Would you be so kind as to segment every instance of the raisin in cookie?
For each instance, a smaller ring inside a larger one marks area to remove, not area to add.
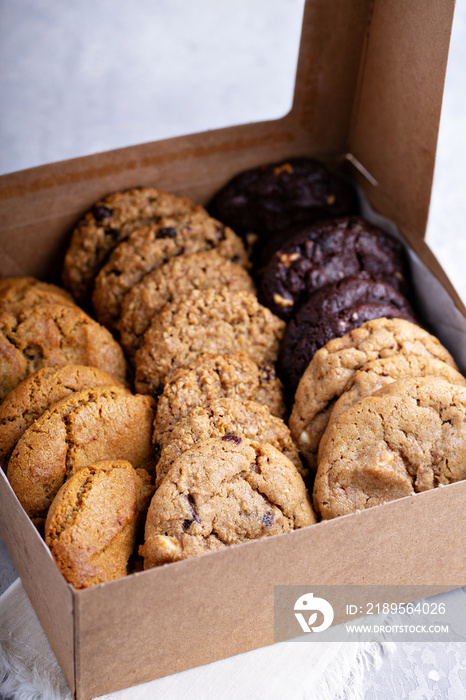
[[[149,397],[129,394],[121,387],[101,387],[86,389],[75,393],[59,402],[37,419],[25,432],[18,442],[8,463],[7,476],[19,500],[30,517],[38,519],[45,517],[49,506],[63,482],[81,468],[103,459],[125,459],[135,467],[144,466],[151,461],[152,453],[151,441],[153,417],[153,400]]]
[[[229,260],[246,266],[248,262],[242,241],[232,230],[201,211],[175,217],[162,217],[157,223],[137,229],[124,241],[117,246],[96,277],[92,299],[98,320],[111,329],[115,329],[120,317],[121,305],[126,294],[147,274],[176,256],[208,250],[215,248],[220,255]]]
[[[194,211],[207,213],[200,205],[196,205],[192,200],[149,187],[132,189],[113,193],[95,203],[91,210],[80,220],[73,232],[65,258],[62,278],[64,286],[71,291],[75,299],[82,305],[89,306],[95,277],[115,247],[129,236],[132,231],[144,225],[155,223],[163,216],[178,217]]]
[[[105,372],[94,367],[79,365],[65,365],[57,367],[44,367],[23,380],[6,398],[0,406],[0,465],[5,469],[10,456],[16,444],[28,427],[54,404],[75,392],[89,387],[108,386],[118,384],[112,376]]]
[[[253,294],[245,291],[233,292],[225,288],[216,289],[196,290],[167,306],[153,321],[146,333],[144,343],[136,354],[135,387],[140,393],[161,394],[164,378],[175,370],[187,364],[203,353],[221,354],[244,351],[260,366],[276,362],[280,341],[283,335],[285,324],[259,303]]]
[[[143,336],[153,318],[168,304],[195,289],[224,286],[233,291],[244,291],[255,292],[254,284],[249,274],[242,266],[227,259],[214,248],[208,251],[178,256],[143,277],[125,296],[122,303],[119,324],[120,340],[127,355],[131,358],[143,342]]]
[[[158,401],[154,429],[154,439],[156,443],[166,442],[164,436],[171,431],[175,424],[189,413],[192,409],[220,398],[230,398],[244,400],[253,400],[268,407],[272,414],[283,418],[285,411],[282,394],[282,386],[272,365],[260,367],[244,353],[228,353],[224,355],[204,354],[167,377],[163,392]]]
[[[178,456],[195,444],[209,438],[233,434],[241,438],[248,438],[261,443],[267,442],[284,454],[293,463],[304,478],[308,477],[308,472],[302,468],[297,449],[294,444],[288,426],[279,418],[271,415],[267,407],[252,401],[239,401],[228,397],[210,402],[204,406],[195,408],[177,423],[161,443],[161,455],[156,467],[157,477],[157,485],[161,482]]]
[[[107,460],[90,465],[82,469],[64,483],[55,497],[49,510],[45,525],[45,540],[58,567],[67,581],[79,590],[126,576],[129,558],[134,552],[139,521],[147,509],[154,490],[149,475],[142,469],[135,470],[129,462]]]
[[[403,319],[392,319],[380,318],[366,323],[342,337],[334,339],[316,352],[301,379],[295,396],[295,400],[289,424],[293,438],[301,452],[306,458],[310,467],[315,469],[317,452],[320,440],[328,422],[333,405],[342,393],[356,371],[371,360],[398,354],[412,354],[439,359],[456,368],[456,364],[448,351],[441,344],[439,340],[420,327]]]
[[[314,489],[314,505],[324,518],[331,518],[367,508],[466,478],[466,387],[452,384],[439,376],[399,380],[380,390],[374,395],[362,399],[342,413],[332,426],[318,468]]]
[[[294,465],[274,447],[233,436],[225,436],[198,443],[184,453],[176,460],[152,499],[146,521],[144,545],[139,550],[144,559],[144,568],[148,569],[155,566],[220,549],[230,545],[285,532],[315,523],[315,518],[304,483]]]
[[[93,366],[108,372],[119,382],[124,382],[126,375],[126,365],[122,349],[109,332],[92,319],[74,304],[53,304],[49,303],[26,308],[21,303],[21,312],[0,311],[0,401],[25,378],[42,367],[63,365],[72,363]]]

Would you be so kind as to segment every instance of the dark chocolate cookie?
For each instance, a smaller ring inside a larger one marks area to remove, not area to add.
[[[387,280],[393,286],[406,294],[408,290],[408,271],[402,244],[387,233],[365,220],[358,217],[346,217],[341,219],[329,220],[314,224],[295,235],[278,251],[272,257],[264,269],[261,279],[260,290],[260,301],[283,319],[291,318],[312,292],[330,282],[334,282],[362,271],[366,271],[376,276]]]
[[[316,159],[300,157],[251,169],[239,174],[230,181],[214,196],[208,208],[212,215],[230,226],[240,235],[249,241],[259,239],[261,243],[277,232],[295,225],[304,225],[317,220],[357,213],[359,208],[356,192],[349,182],[330,172],[326,166]]]

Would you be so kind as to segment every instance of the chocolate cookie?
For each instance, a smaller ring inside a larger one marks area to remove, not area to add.
[[[271,413],[282,418],[285,412],[282,395],[282,385],[276,375],[272,364],[260,367],[243,352],[242,353],[212,354],[203,354],[188,364],[167,377],[163,392],[158,401],[154,429],[154,441],[161,444],[167,441],[165,436],[170,433],[175,424],[198,406],[203,406],[217,399],[224,398],[238,399],[243,401],[252,400],[267,406]]]
[[[79,590],[120,578],[127,573],[128,561],[136,546],[136,538],[139,522],[147,509],[154,490],[149,475],[142,469],[135,470],[129,462],[107,460],[90,465],[82,469],[64,483],[53,500],[48,513],[45,526],[45,540],[58,567],[67,581]]]
[[[21,312],[0,311],[0,402],[25,378],[42,367],[75,364],[89,365],[108,372],[119,382],[125,382],[126,365],[122,349],[107,330],[92,319],[74,304],[56,304],[48,303],[26,307],[21,303]]]
[[[374,396],[363,398],[345,411],[333,424],[320,460],[314,488],[314,503],[323,518],[331,518],[361,510],[466,478],[466,387],[452,384],[439,376],[399,380],[380,390]]]
[[[327,427],[320,441],[318,455],[318,462],[332,425],[343,412],[361,399],[372,395],[384,387],[399,379],[432,376],[442,377],[451,383],[466,386],[466,379],[453,367],[437,359],[416,355],[404,355],[400,354],[370,361],[355,373],[345,388],[344,392],[336,402],[333,407]]]
[[[289,423],[292,436],[300,451],[305,457],[310,467],[315,469],[317,452],[320,440],[328,422],[333,405],[345,389],[355,372],[371,360],[400,354],[419,355],[439,359],[456,368],[456,364],[450,354],[436,338],[420,327],[405,320],[380,318],[365,323],[360,327],[341,337],[331,341],[315,353],[302,377],[295,395],[295,401]]]
[[[208,251],[178,256],[146,275],[127,293],[122,302],[120,318],[118,326],[121,342],[130,359],[143,342],[143,336],[153,318],[168,304],[195,289],[223,286],[233,291],[245,290],[251,292],[255,291],[254,283],[248,273],[242,266],[227,259],[215,249]]]
[[[246,291],[233,292],[225,288],[216,289],[196,290],[167,306],[154,320],[144,336],[145,342],[137,352],[135,358],[136,369],[135,384],[137,391],[154,395],[161,394],[164,378],[178,368],[186,365],[200,355],[206,353],[221,354],[244,351],[260,366],[274,363],[277,359],[279,344],[283,335],[285,324],[259,303],[254,295]]]
[[[330,172],[324,164],[316,159],[304,157],[295,157],[287,160],[251,169],[237,175],[218,192],[208,206],[209,211],[217,218],[229,225],[240,235],[247,240],[259,239],[261,244],[277,232],[295,225],[304,225],[317,220],[358,213],[359,207],[355,190],[349,182]]]
[[[80,304],[89,306],[95,277],[115,247],[129,236],[132,231],[144,225],[155,223],[162,217],[178,217],[195,211],[206,213],[204,209],[187,198],[164,192],[154,188],[146,187],[131,189],[111,194],[95,203],[91,210],[80,220],[73,232],[64,263],[63,274],[63,282]]]
[[[75,393],[56,404],[36,420],[25,432],[16,445],[8,464],[7,475],[12,487],[30,518],[43,518],[58,490],[66,479],[80,469],[102,459],[121,459],[129,461],[134,467],[146,466],[152,458],[152,446],[151,442],[154,404],[150,397],[128,394],[122,387],[101,387],[86,389]]]
[[[293,463],[304,478],[309,474],[302,468],[297,449],[292,440],[289,428],[280,418],[272,416],[268,408],[253,401],[240,401],[230,398],[218,399],[193,409],[184,417],[177,422],[169,433],[165,433],[160,457],[156,469],[158,486],[166,475],[177,458],[194,444],[212,437],[222,437],[226,435],[235,435],[241,438],[248,438],[261,443],[267,442],[284,454]]]
[[[292,237],[280,250],[275,253],[264,269],[261,278],[259,299],[278,316],[285,319],[291,318],[312,292],[330,282],[335,282],[345,277],[364,271],[386,280],[393,286],[405,294],[409,293],[408,272],[403,249],[399,242],[381,229],[360,218],[352,217],[321,222],[309,227]]]
[[[118,383],[111,375],[94,367],[71,364],[57,367],[45,367],[33,373],[12,390],[0,405],[0,465],[5,469],[10,456],[16,444],[28,427],[46,411],[59,401],[65,398],[74,392],[90,387],[107,386],[113,386]]]
[[[327,284],[312,293],[288,324],[280,351],[278,367],[282,376],[286,379],[293,394],[301,377],[315,352],[333,338],[340,337],[369,320],[383,316],[390,318],[399,317],[415,322],[414,313],[407,299],[390,284],[365,272],[346,277],[339,281]]]
[[[172,217],[163,217],[156,223],[134,230],[128,238],[117,246],[96,277],[92,299],[98,320],[111,329],[115,329],[120,317],[121,305],[126,294],[147,274],[178,255],[195,253],[215,248],[220,255],[227,259],[245,266],[248,262],[242,241],[230,228],[210,217],[202,210]]]
[[[315,523],[315,518],[304,483],[294,465],[272,445],[258,443],[235,436],[225,436],[198,443],[184,453],[176,460],[152,499],[146,521],[144,545],[139,550],[144,559],[144,569],[223,548],[230,545],[285,532]]]

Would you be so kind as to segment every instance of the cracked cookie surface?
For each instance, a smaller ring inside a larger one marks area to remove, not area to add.
[[[342,337],[332,340],[316,352],[299,383],[289,424],[293,438],[299,449],[306,458],[310,467],[315,469],[319,443],[327,425],[333,405],[342,393],[356,371],[371,360],[401,354],[419,355],[439,359],[456,369],[456,364],[448,351],[439,340],[420,327],[406,320],[380,318],[366,323]]]
[[[65,257],[62,277],[64,286],[71,291],[75,299],[84,306],[89,306],[95,277],[115,247],[129,236],[132,231],[142,226],[157,222],[160,217],[169,216],[174,217],[195,211],[207,213],[204,208],[196,204],[190,199],[149,187],[141,187],[113,193],[96,202],[91,209],[78,223],[73,231],[70,243]]]
[[[58,366],[72,363],[93,366],[108,372],[119,382],[124,382],[126,375],[126,364],[122,349],[106,328],[101,326],[74,304],[55,304],[49,303],[21,309],[20,313],[8,311],[0,311],[0,401],[25,378],[42,367],[49,366]]]
[[[99,369],[82,365],[65,365],[63,366],[42,368],[25,379],[10,393],[0,405],[0,466],[6,468],[10,455],[19,439],[30,425],[54,404],[75,392],[90,387],[118,385],[114,377]]]
[[[303,477],[307,477],[307,471],[302,468],[297,449],[293,442],[288,426],[278,417],[272,416],[268,408],[253,401],[240,401],[230,398],[213,400],[204,406],[197,406],[183,418],[179,420],[169,433],[165,433],[165,438],[161,443],[162,450],[156,468],[158,485],[165,476],[178,456],[198,442],[214,437],[221,437],[232,434],[242,438],[252,439],[262,444],[267,442],[284,454],[296,467]]]
[[[283,335],[285,324],[259,303],[254,295],[248,292],[232,292],[225,288],[216,289],[196,290],[165,308],[153,321],[145,335],[145,341],[136,354],[136,367],[135,384],[137,391],[154,395],[162,393],[164,377],[180,367],[184,366],[203,353],[222,354],[243,351],[260,366],[274,363],[277,358],[280,341]]]
[[[439,377],[399,379],[370,397],[363,398],[339,416],[331,428],[319,463],[314,489],[314,505],[324,518],[331,518],[367,508],[466,478],[466,388]]]
[[[143,342],[143,337],[153,318],[168,304],[195,289],[224,286],[233,291],[244,291],[255,292],[254,284],[249,274],[242,266],[227,259],[216,250],[216,248],[208,251],[182,255],[174,258],[143,277],[124,297],[121,308],[121,316],[118,325],[121,342],[128,356],[132,357]]]
[[[43,282],[33,277],[11,277],[0,279],[0,310],[7,310],[16,309],[18,304],[24,305],[29,307],[39,303],[68,303],[73,304],[74,302],[70,294],[65,290],[53,284]]]
[[[102,387],[82,390],[64,399],[40,416],[25,432],[16,445],[8,464],[7,475],[12,487],[30,518],[43,518],[62,483],[81,468],[104,459],[125,459],[135,467],[140,467],[150,463],[152,452],[151,442],[154,404],[150,397],[130,394],[122,387]]]
[[[230,228],[210,217],[203,211],[196,211],[174,217],[163,217],[156,223],[134,230],[127,239],[118,245],[111,255],[109,260],[102,268],[95,279],[92,301],[98,320],[111,329],[116,328],[120,317],[122,303],[126,294],[151,271],[158,268],[176,256],[195,253],[215,248],[218,253],[226,259],[246,266],[248,262],[242,241]]]
[[[146,521],[144,545],[139,550],[144,559],[144,569],[223,548],[230,545],[285,532],[313,524],[315,519],[306,488],[294,465],[272,446],[233,436],[225,436],[221,438],[213,438],[197,444],[185,452],[176,460],[152,499]]]
[[[67,581],[79,589],[88,587],[126,576],[129,558],[134,551],[138,526],[141,517],[147,509],[154,490],[148,473],[141,469],[135,470],[129,462],[108,460],[96,463],[82,469],[64,483],[57,494],[48,512],[45,527],[45,540],[58,567]]]

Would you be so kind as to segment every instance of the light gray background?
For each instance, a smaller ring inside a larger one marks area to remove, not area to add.
[[[74,0],[0,0],[0,174],[50,162],[202,130],[283,116],[291,105],[303,0]],[[453,30],[427,239],[464,301],[466,297],[466,78],[466,0],[458,0]],[[398,644],[393,655],[385,658],[381,668],[366,670],[365,700],[404,698],[411,700],[459,700],[466,697],[466,663],[464,645],[420,644]],[[5,549],[0,542],[0,591],[17,576]]]

